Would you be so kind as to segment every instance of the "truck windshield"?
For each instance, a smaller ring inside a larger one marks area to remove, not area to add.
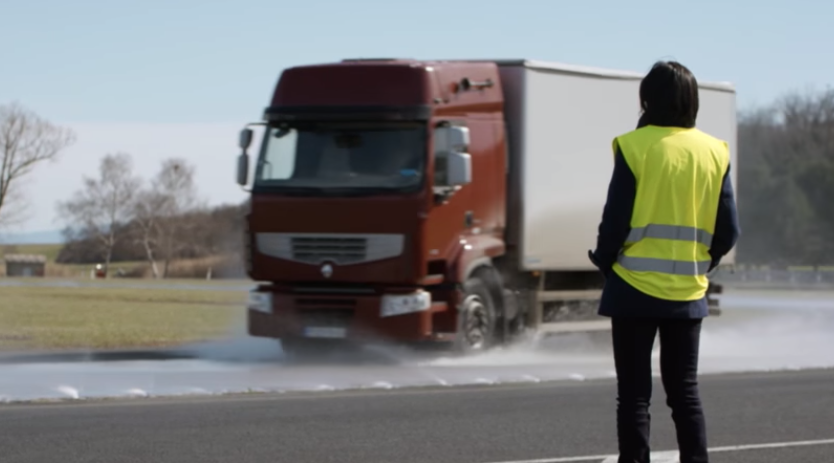
[[[325,192],[332,189],[379,190],[405,191],[420,188],[423,176],[426,153],[426,127],[418,125],[386,125],[317,124],[308,126],[282,127],[267,127],[255,174],[255,186],[290,190],[299,189],[312,189]]]

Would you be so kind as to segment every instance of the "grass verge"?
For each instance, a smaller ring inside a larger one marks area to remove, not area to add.
[[[220,337],[228,333],[231,325],[243,315],[244,292],[216,290],[152,289],[140,288],[46,287],[0,287],[0,351],[75,349],[115,349],[168,347]]]

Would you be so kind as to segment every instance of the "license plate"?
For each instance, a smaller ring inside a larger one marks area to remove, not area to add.
[[[345,338],[347,334],[346,328],[338,327],[306,327],[304,330],[304,336],[310,338]]]

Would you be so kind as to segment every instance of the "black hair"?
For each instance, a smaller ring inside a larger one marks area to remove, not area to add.
[[[638,125],[650,125],[695,128],[699,105],[698,83],[691,71],[683,65],[674,61],[660,61],[655,63],[650,71],[641,82],[639,93],[641,108],[643,112]]]

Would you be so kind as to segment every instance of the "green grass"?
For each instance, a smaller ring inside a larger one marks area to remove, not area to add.
[[[221,337],[227,333],[234,322],[242,317],[245,294],[238,291],[158,289],[128,288],[93,288],[1,287],[0,292],[0,350],[59,349],[109,349],[166,347]]]

